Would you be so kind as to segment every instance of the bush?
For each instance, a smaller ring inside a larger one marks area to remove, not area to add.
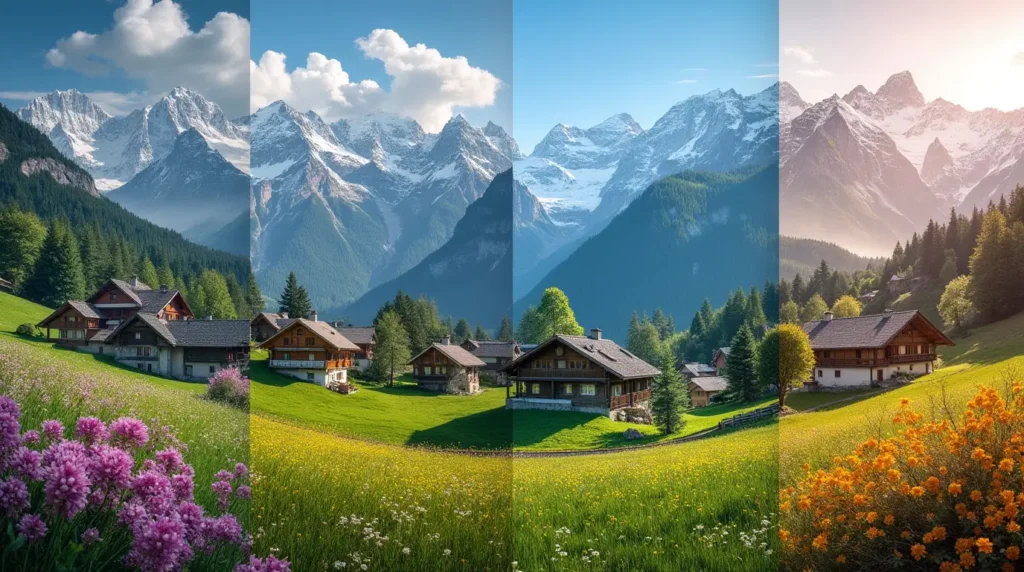
[[[222,402],[243,409],[248,409],[249,403],[249,392],[250,380],[246,377],[236,368],[226,368],[217,372],[208,379],[207,397],[212,400]]]
[[[24,323],[16,327],[16,334],[23,336],[37,336],[37,330],[33,324],[28,323]]]
[[[893,421],[900,429],[896,436],[883,440],[867,439],[845,458],[836,458],[830,468],[810,472],[795,485],[780,491],[780,509],[783,521],[780,533],[789,569],[849,569],[1015,570],[1021,557],[1024,487],[1024,385],[1016,381],[1002,395],[993,388],[981,388],[962,414],[956,416],[947,402],[932,410],[947,412],[928,422],[904,398]]]

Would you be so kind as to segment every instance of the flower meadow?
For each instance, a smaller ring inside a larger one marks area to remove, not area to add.
[[[789,568],[924,569],[954,571],[975,569],[1012,571],[1019,568],[1024,539],[1022,532],[1024,497],[1024,384],[1008,378],[1003,391],[983,386],[961,411],[945,400],[927,416],[915,410],[909,399],[902,399],[892,421],[899,429],[895,435],[886,439],[867,438],[845,457],[837,457],[829,467],[807,472],[797,483],[780,492],[782,527],[779,532]]]
[[[236,368],[226,368],[218,371],[208,379],[206,396],[212,400],[222,402],[247,411],[249,407],[250,380]]]

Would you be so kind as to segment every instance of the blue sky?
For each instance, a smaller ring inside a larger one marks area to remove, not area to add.
[[[124,1],[112,2],[105,0],[80,0],[73,2],[62,2],[58,8],[51,3],[41,2],[6,3],[3,10],[6,20],[18,24],[5,26],[4,33],[0,37],[0,102],[12,108],[22,107],[30,95],[74,88],[84,92],[106,92],[118,94],[135,94],[129,101],[120,101],[112,96],[98,98],[99,104],[110,103],[106,107],[144,103],[159,96],[144,78],[115,66],[107,73],[99,75],[89,75],[76,69],[56,67],[47,63],[47,52],[61,40],[80,30],[95,34],[103,33],[113,26],[115,10],[123,5]],[[218,12],[231,12],[248,19],[248,0],[180,0],[192,30],[197,31]],[[109,112],[125,111],[107,108]],[[199,89],[203,86],[185,86]]]
[[[673,105],[689,96],[720,88],[733,88],[744,95],[759,91],[778,81],[774,78],[753,78],[748,76],[778,74],[778,49],[778,3],[761,0],[699,1],[606,0],[572,1],[515,0],[514,9],[514,135],[525,154],[558,122],[586,128],[620,112],[628,112],[646,129]]]
[[[482,125],[491,120],[507,128],[511,127],[512,91],[512,5],[511,0],[482,1],[458,0],[449,2],[395,1],[336,1],[320,0],[304,1],[298,6],[273,0],[254,0],[251,4],[252,25],[251,58],[258,62],[266,49],[284,53],[288,72],[306,64],[307,55],[312,51],[339,61],[351,82],[374,80],[385,91],[391,91],[391,80],[381,60],[369,58],[355,43],[358,38],[366,37],[375,29],[392,29],[410,45],[423,44],[438,51],[445,58],[460,56],[467,58],[469,65],[486,70],[502,81],[493,105],[485,107],[457,107],[473,124]]]

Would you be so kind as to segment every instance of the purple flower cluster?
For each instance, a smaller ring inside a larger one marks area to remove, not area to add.
[[[246,564],[240,564],[235,567],[235,572],[290,572],[290,563],[286,560],[279,559],[271,555],[265,559],[261,559],[254,556],[250,557],[250,561]]]
[[[234,515],[227,512],[232,494],[244,500],[252,497],[247,481],[249,470],[243,463],[217,473],[212,487],[219,511],[208,515],[193,497],[195,472],[174,445],[153,452],[169,428],[157,432],[158,438],[151,441],[147,425],[138,419],[121,418],[108,425],[94,417],[81,417],[74,425],[73,438],[66,438],[64,426],[57,420],[45,420],[38,431],[31,430],[21,433],[19,405],[7,396],[0,396],[0,518],[6,517],[30,545],[44,540],[51,529],[68,531],[67,526],[52,526],[62,520],[69,522],[84,547],[104,544],[100,529],[92,527],[82,530],[75,523],[94,522],[103,512],[116,514],[116,525],[130,531],[131,540],[122,547],[124,565],[146,571],[165,572],[186,568],[197,553],[211,555],[221,548],[239,550],[248,559],[252,541]],[[240,570],[288,570],[288,562],[272,558],[265,561],[254,558],[239,566]],[[121,538],[125,535],[103,533],[104,537]],[[37,499],[30,491],[41,490]],[[144,457],[136,466],[136,457]]]
[[[250,380],[236,368],[228,368],[218,371],[208,379],[207,397],[213,400],[224,402],[243,409],[249,408],[249,392]]]

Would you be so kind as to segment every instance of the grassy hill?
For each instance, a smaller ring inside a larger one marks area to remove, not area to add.
[[[936,281],[930,281],[911,291],[901,294],[886,305],[882,298],[865,305],[862,314],[874,314],[889,309],[893,311],[914,310],[919,310],[934,324],[938,327],[943,328],[944,324],[942,319],[938,312],[937,305],[945,288]]]

